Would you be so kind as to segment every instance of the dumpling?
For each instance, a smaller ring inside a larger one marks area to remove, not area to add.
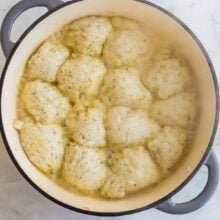
[[[129,66],[133,66],[140,62],[140,60],[146,59],[146,58],[150,56],[151,52],[150,43],[148,38],[144,36],[144,34],[138,30],[129,30],[127,31],[116,31],[111,33],[108,38],[105,44],[103,52],[105,61],[106,61],[107,65],[112,67]]]
[[[68,111],[70,106],[68,101],[60,92],[57,88],[45,82],[44,82],[38,80],[31,82],[27,83],[22,93],[22,100],[26,109],[34,118],[37,121],[44,124],[59,123],[64,119]]]
[[[156,59],[154,63],[149,70],[145,72],[142,76],[142,79],[145,86],[155,95],[162,99],[166,99],[178,93],[183,91],[190,83],[191,82],[191,78],[189,73],[189,69],[179,60],[175,58],[170,58],[164,59],[162,56],[160,59]]]
[[[43,125],[39,123],[36,124],[31,121],[26,120],[20,130],[20,138],[21,144],[25,152],[32,163],[42,171],[46,173],[54,173],[60,169],[64,153],[64,150],[66,142],[63,131],[61,127],[57,125]]]
[[[57,45],[53,43],[49,42],[45,42],[38,50],[30,59],[28,63],[27,70],[27,75],[32,79],[38,79],[49,82],[55,82],[56,80],[56,75],[58,70],[65,61],[69,56],[69,52],[68,49],[61,45]]]
[[[159,101],[152,105],[151,112],[153,117],[159,121],[162,125],[179,126],[185,128],[193,122],[197,114],[196,98],[194,93],[189,92],[185,92],[176,95],[166,100],[163,100]]]
[[[165,126],[161,132],[154,138],[148,143],[148,148],[150,151],[153,157],[156,162],[165,173],[169,171],[176,163],[180,158],[183,152],[186,142],[186,132],[182,129],[177,127],[173,127]]]
[[[89,147],[101,147],[105,146],[106,142],[106,134],[104,124],[104,110],[100,107],[77,108],[77,106],[76,105],[69,113],[67,117],[67,125],[70,135],[73,140],[79,144],[88,146]]]
[[[104,64],[100,59],[87,56],[81,56],[79,57],[73,58],[66,61],[59,71],[57,75],[57,79],[59,84],[59,88],[69,97],[71,101],[76,102],[85,98],[89,96],[95,95],[99,92],[99,88],[105,76],[106,68]]]
[[[105,42],[108,35],[112,30],[112,27],[110,21],[106,18],[101,17],[97,17],[91,16],[93,17],[88,17],[80,19],[72,23],[69,28],[66,38],[67,45],[71,47],[76,52],[87,55],[96,56],[100,55],[102,52],[104,42]]]
[[[148,108],[151,103],[152,99],[151,93],[144,87],[140,80],[137,70],[133,68],[129,68],[125,69],[114,69],[109,71],[105,78],[103,86],[101,90],[102,91],[103,99],[104,103],[110,105],[122,105],[133,108]]]
[[[148,186],[156,182],[159,178],[159,171],[156,165],[151,158],[148,152],[142,147],[134,147],[132,148],[127,148],[123,150],[121,154],[117,155],[115,159],[113,160],[113,164],[112,168],[108,170],[107,177],[105,182],[101,188],[101,194],[106,197],[115,198],[123,198],[127,192],[133,192]]]
[[[160,128],[159,124],[153,120],[149,118],[148,114],[142,110],[132,110],[126,107],[118,106],[119,107],[114,107],[109,110],[107,115],[106,122],[106,127],[107,137],[109,144],[120,149],[120,148],[125,147],[130,145],[134,145],[144,143],[147,139],[152,137],[159,132]]]
[[[134,20],[126,17],[112,17],[111,20],[112,25],[113,29],[120,30],[136,30],[134,29],[139,30],[140,28],[140,26],[137,21]]]
[[[107,169],[105,164],[106,158],[106,154],[104,150],[96,148],[90,148],[85,146],[81,146],[73,143],[71,143],[66,147],[63,168],[63,173],[65,180],[79,189],[85,191],[93,191],[99,189],[104,182],[106,177]]]

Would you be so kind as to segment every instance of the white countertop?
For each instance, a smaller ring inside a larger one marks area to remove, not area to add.
[[[101,220],[107,218],[101,217],[96,217],[88,216],[73,212],[63,208],[55,204],[44,197],[39,193],[28,183],[24,179],[12,163],[2,144],[0,144],[0,220],[57,220],[61,219],[70,220]],[[220,18],[219,14],[220,10],[220,0],[186,0],[182,1],[172,0],[149,0],[159,5],[172,12],[185,22],[194,32],[202,42],[207,50],[213,62],[219,81],[220,79]],[[149,210],[136,214],[120,217],[112,217],[107,219],[122,220],[141,219],[160,220],[189,220],[198,220],[202,219],[211,220],[220,220],[220,210],[219,206],[220,198],[220,185],[215,194],[209,202],[201,209],[190,214],[180,216],[168,215],[154,209]],[[185,201],[191,198],[200,191],[205,182],[207,174],[206,169],[203,167],[199,173],[194,178],[176,197],[176,201]],[[43,14],[45,10],[37,8],[24,13],[16,22],[13,32],[13,39],[16,39],[23,30],[36,19],[38,14]],[[0,0],[0,22],[7,12],[19,0]],[[216,137],[214,144],[214,148],[220,163],[220,132]],[[2,70],[5,60],[1,50],[0,53],[0,69]]]

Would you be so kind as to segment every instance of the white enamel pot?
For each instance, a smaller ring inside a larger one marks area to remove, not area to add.
[[[219,100],[218,87],[215,73],[211,61],[204,48],[198,39],[186,25],[173,15],[158,6],[143,0],[93,0],[71,1],[65,4],[60,0],[23,0],[11,9],[3,21],[1,32],[1,40],[2,48],[7,59],[0,82],[1,133],[6,148],[16,167],[31,185],[46,197],[62,206],[78,212],[94,215],[107,216],[112,216],[129,214],[148,209],[153,207],[165,212],[175,214],[183,214],[196,210],[205,204],[211,197],[216,189],[218,181],[218,164],[216,158],[212,149],[212,145],[217,127],[219,110]],[[146,190],[120,200],[104,200],[84,196],[68,192],[57,185],[35,168],[26,156],[20,144],[17,131],[13,128],[12,123],[16,116],[16,104],[17,88],[27,60],[40,43],[53,33],[61,28],[73,20],[90,15],[108,15],[129,17],[149,26],[170,38],[177,45],[180,52],[189,63],[195,74],[199,89],[200,101],[200,120],[198,124],[198,129],[188,155],[183,162],[169,178],[159,184],[151,190]],[[206,185],[200,194],[192,200],[185,203],[177,204],[172,201],[172,196],[176,194],[195,174],[199,169],[203,165],[208,167],[208,177]],[[26,10],[38,6],[46,7],[49,11],[34,23],[22,36],[15,45],[10,39],[10,35],[13,23],[20,14]]]

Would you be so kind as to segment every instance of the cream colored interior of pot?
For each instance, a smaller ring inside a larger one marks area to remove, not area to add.
[[[56,199],[66,204],[82,209],[99,212],[118,212],[136,209],[150,204],[162,198],[178,187],[190,174],[199,163],[208,145],[213,129],[216,105],[215,100],[214,86],[209,67],[204,55],[189,34],[171,18],[157,9],[145,4],[131,0],[85,0],[68,6],[67,6],[53,14],[39,24],[25,38],[15,53],[9,66],[5,79],[3,91],[2,106],[3,124],[8,141],[14,156],[22,169],[30,179],[44,191]],[[49,179],[36,169],[29,161],[25,155],[19,142],[18,135],[12,124],[15,117],[17,87],[26,62],[28,58],[43,40],[64,25],[77,18],[94,14],[101,15],[110,15],[130,17],[148,25],[162,33],[166,33],[179,45],[179,49],[186,58],[193,68],[197,78],[199,86],[201,99],[201,119],[199,123],[197,134],[190,153],[183,163],[172,176],[154,188],[145,193],[141,192],[123,200],[99,200],[73,194],[68,192],[56,185]]]

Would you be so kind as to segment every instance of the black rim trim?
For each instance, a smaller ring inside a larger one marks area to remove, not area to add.
[[[2,116],[2,110],[0,113],[0,129],[2,136],[3,141],[7,151],[14,164],[19,171],[26,180],[39,192],[43,195],[50,200],[63,207],[80,213],[88,215],[103,216],[119,216],[132,214],[146,210],[155,207],[161,203],[165,202],[165,201],[173,196],[185,186],[192,178],[203,164],[210,152],[216,133],[218,124],[219,116],[218,114],[219,110],[219,91],[217,79],[213,65],[209,56],[206,50],[200,41],[190,28],[185,24],[178,18],[170,12],[163,8],[153,3],[143,0],[133,0],[148,5],[159,10],[167,15],[173,19],[189,33],[193,39],[197,44],[203,53],[209,66],[215,88],[216,100],[216,108],[215,121],[212,135],[209,142],[207,149],[199,163],[197,167],[193,171],[187,179],[173,191],[164,197],[153,203],[149,205],[139,208],[132,210],[121,212],[99,212],[89,211],[70,206],[54,198],[45,192],[36,185],[28,176],[22,169],[16,160],[12,152],[8,143],[6,135],[4,130]],[[33,28],[43,20],[53,13],[71,4],[82,1],[84,0],[73,0],[63,4],[55,8],[41,17],[30,26],[22,35],[15,45],[8,58],[4,67],[1,78],[0,83],[0,109],[2,109],[2,93],[5,76],[9,65],[11,60],[13,56],[20,44],[23,40]]]

